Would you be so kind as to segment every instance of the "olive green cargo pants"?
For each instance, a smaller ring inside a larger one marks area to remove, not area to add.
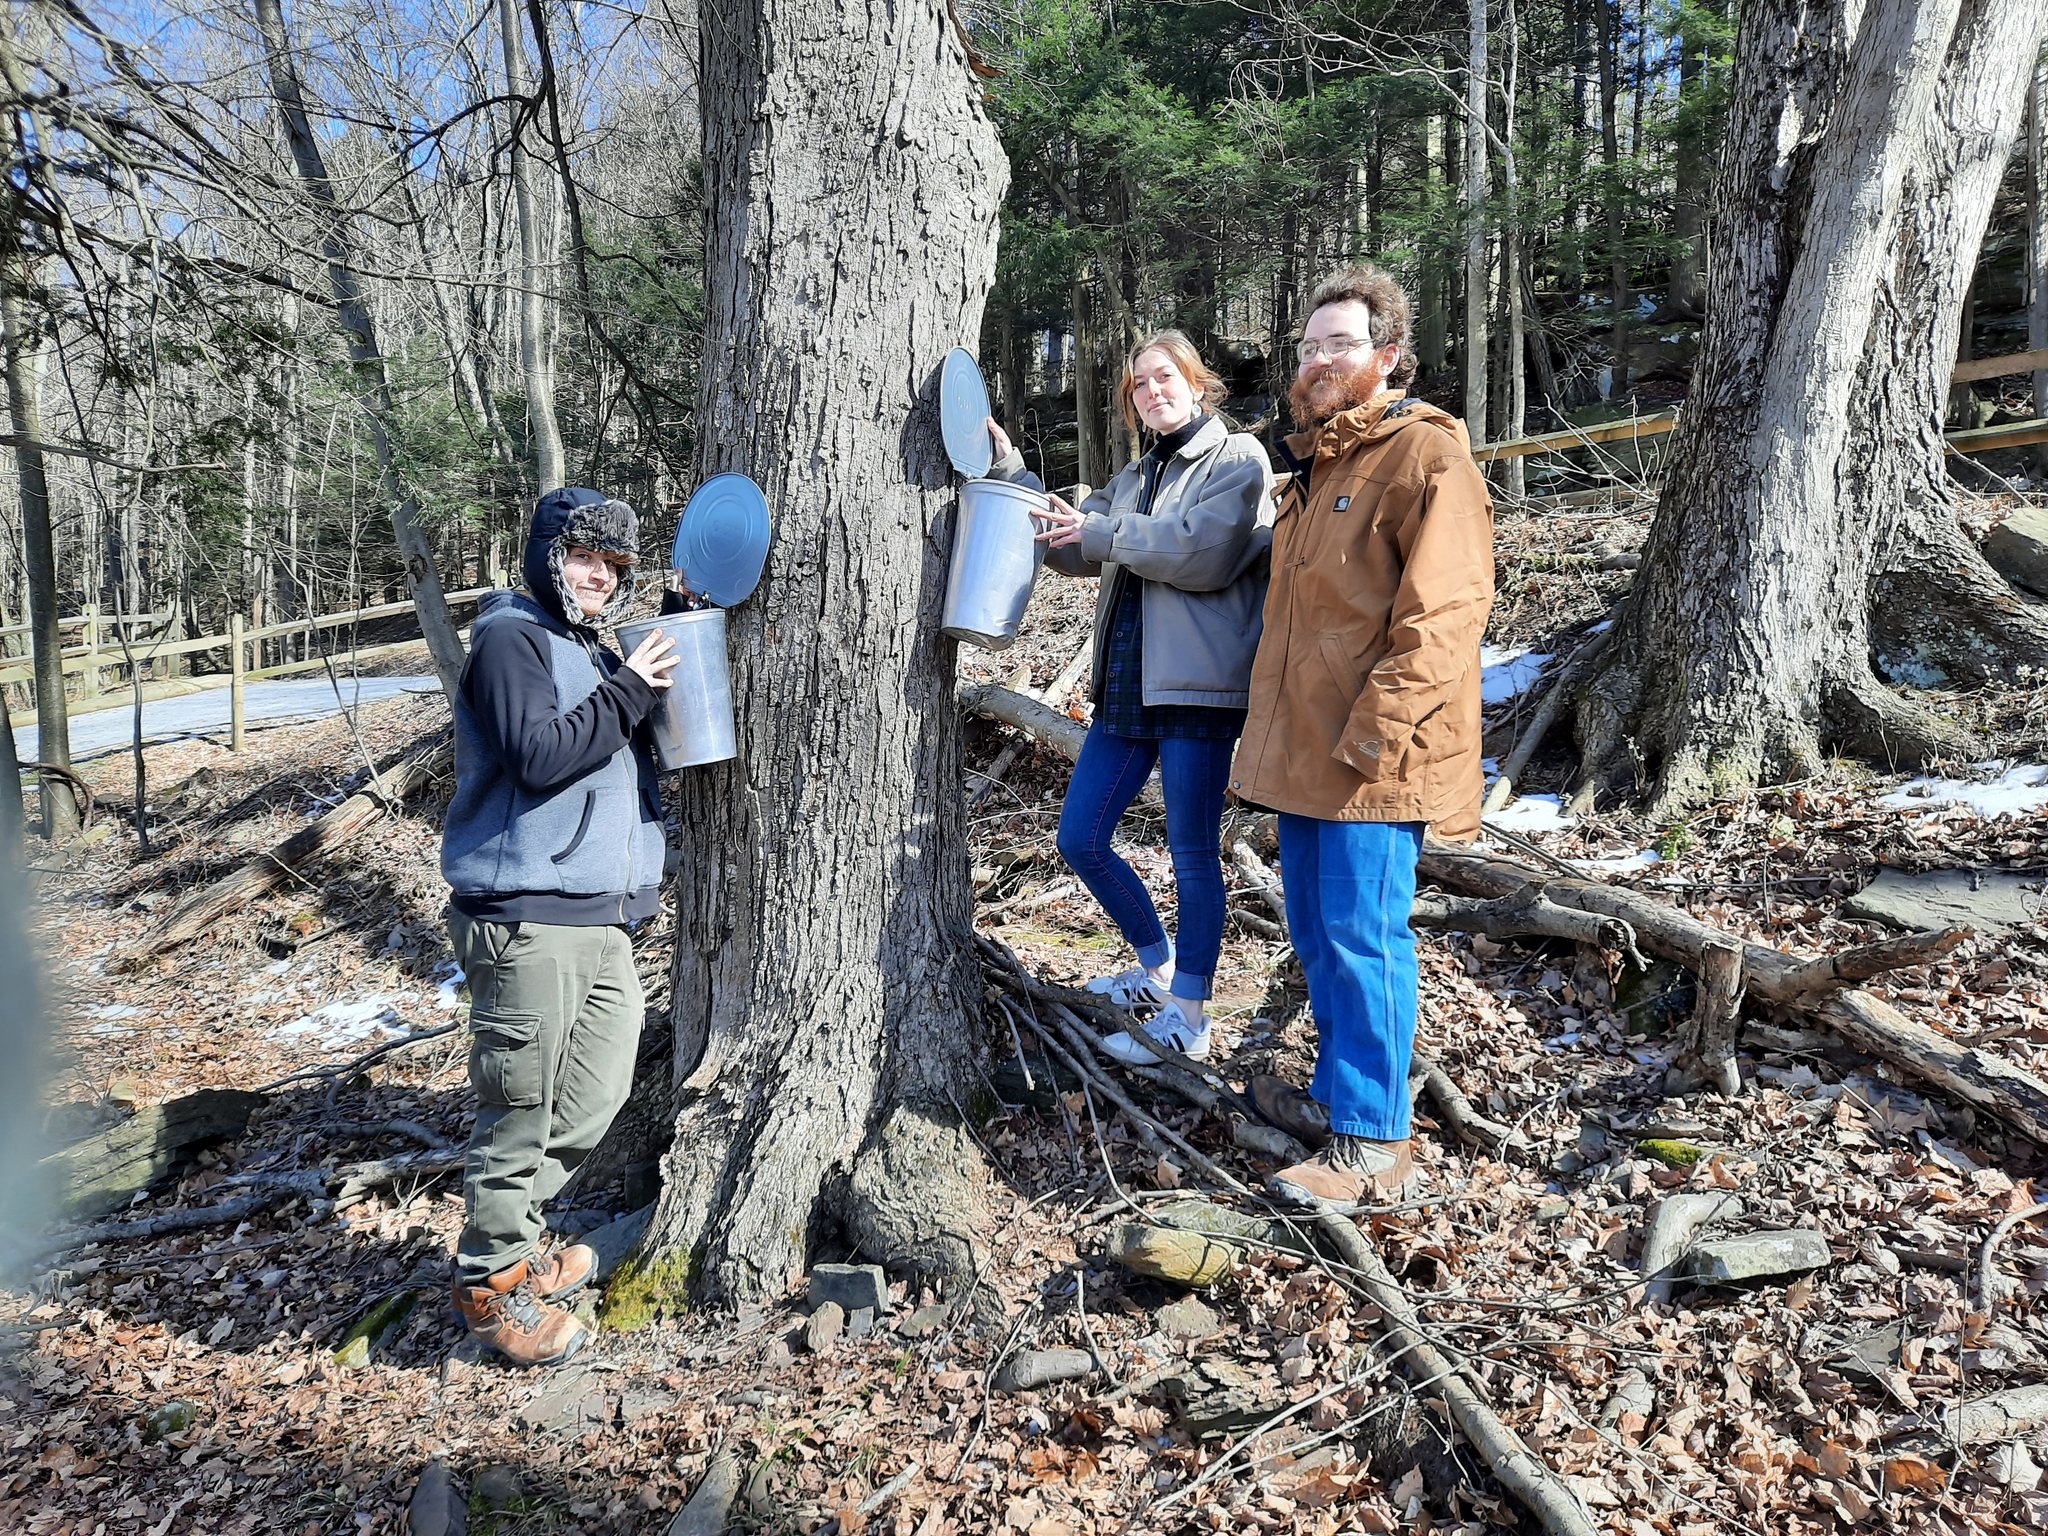
[[[625,928],[479,921],[451,909],[446,913],[453,947],[471,992],[469,1077],[479,1103],[465,1164],[466,1221],[457,1246],[456,1276],[470,1284],[519,1262],[533,1251],[544,1228],[541,1206],[561,1189],[606,1131],[629,1091],[645,1007]]]

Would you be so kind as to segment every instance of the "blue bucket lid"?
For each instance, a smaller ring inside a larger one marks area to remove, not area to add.
[[[751,596],[759,581],[770,542],[771,528],[767,499],[761,489],[745,474],[723,473],[702,482],[690,498],[679,522],[673,550],[673,566],[684,574],[691,589],[721,607],[731,607]]]
[[[955,347],[947,353],[940,371],[940,414],[942,441],[952,465],[966,478],[984,478],[989,472],[994,458],[993,441],[986,424],[992,411],[985,383],[975,359],[965,348]]]

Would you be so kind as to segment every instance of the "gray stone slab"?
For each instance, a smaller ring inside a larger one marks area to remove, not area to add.
[[[2013,511],[1984,540],[1982,551],[1987,561],[2010,581],[2037,594],[2048,597],[2048,509],[2020,506]]]
[[[880,1265],[821,1263],[810,1271],[808,1297],[813,1308],[828,1302],[836,1303],[848,1314],[866,1308],[881,1316],[889,1309],[889,1289],[883,1269]]]
[[[1913,875],[1887,868],[1864,890],[1844,902],[1842,914],[1877,921],[1911,932],[1965,925],[1981,933],[1996,932],[2048,916],[2048,898],[2042,877],[1995,870],[1943,869]]]
[[[1809,1228],[1751,1233],[1700,1244],[1690,1254],[1687,1273],[1698,1284],[1727,1284],[1783,1278],[1788,1279],[1826,1267],[1833,1259],[1824,1235]]]

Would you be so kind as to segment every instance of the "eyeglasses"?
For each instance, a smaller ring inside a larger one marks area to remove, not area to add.
[[[1361,348],[1370,348],[1373,344],[1369,337],[1340,337],[1317,340],[1304,340],[1297,344],[1296,350],[1298,359],[1302,364],[1310,363],[1322,356],[1333,360]]]

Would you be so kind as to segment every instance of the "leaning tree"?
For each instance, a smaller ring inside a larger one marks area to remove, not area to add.
[[[700,10],[708,322],[700,395],[698,472],[748,471],[766,486],[776,523],[763,587],[729,618],[740,748],[732,764],[684,776],[672,1014],[679,1076],[675,1133],[639,1264],[659,1284],[686,1274],[697,1298],[730,1304],[784,1289],[818,1237],[837,1232],[862,1252],[959,1285],[984,1257],[983,1168],[961,1111],[972,1077],[970,912],[951,645],[937,630],[953,490],[934,411],[936,369],[948,347],[976,336],[993,268],[1007,166],[944,0],[756,0]]]
[[[2048,19],[2040,0],[1757,0],[1744,6],[1711,238],[1709,312],[1698,369],[1635,587],[1577,715],[1591,782],[1625,794],[1648,788],[1660,813],[1809,769],[1832,747],[1899,762],[1970,749],[1968,733],[1884,680],[1981,682],[2048,662],[2048,610],[2025,602],[1986,564],[1959,525],[1945,469],[1941,414],[1965,295],[1991,205],[2018,131],[2026,83]]]

